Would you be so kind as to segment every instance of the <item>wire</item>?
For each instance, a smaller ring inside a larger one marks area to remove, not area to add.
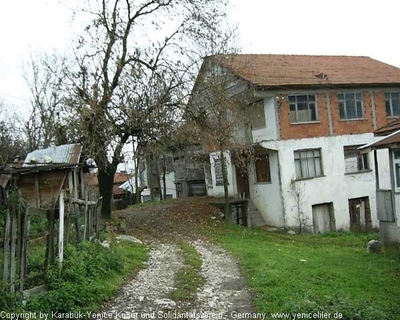
[[[0,95],[6,97],[10,97],[15,99],[24,101],[29,102],[30,102],[30,100],[22,98],[7,94],[3,93],[0,92]]]

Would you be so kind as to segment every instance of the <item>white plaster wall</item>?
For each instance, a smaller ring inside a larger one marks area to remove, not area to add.
[[[249,172],[250,196],[254,203],[267,224],[280,227],[284,227],[284,223],[283,206],[280,187],[280,183],[278,165],[278,152],[269,151],[269,155],[271,179],[271,183],[257,183],[254,164],[250,169]]]
[[[211,176],[212,178],[212,188],[207,188],[207,192],[209,196],[220,197],[224,197],[224,189],[223,185],[219,186],[216,185],[215,166],[215,160],[220,158],[220,151],[216,152],[210,153]],[[228,188],[228,195],[234,197],[237,192],[236,181],[236,177],[234,167],[231,160],[230,153],[228,152],[224,152],[226,160],[228,180],[229,183]]]
[[[263,128],[252,130],[253,142],[256,143],[265,140],[269,140],[278,139],[278,125],[277,123],[278,115],[276,114],[275,99],[274,97],[267,97],[263,99],[265,116],[266,124],[265,128]]]
[[[394,198],[394,206],[396,221],[397,226],[400,227],[400,195],[399,193],[395,193]]]
[[[167,189],[166,190],[166,194],[172,194],[172,197],[175,198],[177,197],[176,188],[176,186],[174,182],[175,180],[175,176],[174,172],[170,172],[166,174],[166,185]],[[149,196],[151,192],[150,193],[150,188],[144,188],[141,194],[142,196],[142,203],[143,201],[143,196]],[[160,185],[161,191],[163,194],[163,186],[162,175],[160,178]]]
[[[390,190],[392,187],[391,188],[390,172],[389,151],[388,149],[380,149],[382,150],[377,150],[378,166],[379,170],[379,185],[380,189]],[[376,140],[382,139],[382,137],[378,137],[380,138]],[[371,152],[372,155],[375,152]]]
[[[177,196],[176,190],[176,186],[174,182],[175,180],[175,174],[174,172],[171,172],[167,173],[165,178],[166,182],[166,193],[167,195],[171,194],[173,198],[176,198]],[[163,193],[164,187],[163,183],[162,176],[160,176],[160,186]]]
[[[363,197],[369,197],[372,222],[373,226],[378,226],[376,210],[375,176],[373,171],[364,173],[345,175],[345,168],[344,161],[343,146],[369,143],[375,139],[372,133],[353,135],[279,141],[263,142],[262,145],[268,148],[277,148],[281,166],[281,173],[283,204],[283,209],[286,216],[288,226],[294,227],[298,225],[296,218],[297,214],[297,207],[293,192],[290,187],[291,180],[295,178],[294,155],[294,150],[312,148],[321,148],[324,176],[316,178],[304,180],[300,180],[296,182],[303,194],[301,202],[302,210],[308,218],[308,223],[312,226],[312,205],[332,202],[333,206],[336,223],[336,229],[341,229],[348,230],[350,226],[349,216],[348,199]],[[373,152],[369,156],[370,168],[373,168]],[[276,200],[271,197],[271,201]]]

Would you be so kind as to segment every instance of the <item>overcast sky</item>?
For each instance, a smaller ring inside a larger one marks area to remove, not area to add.
[[[400,67],[399,18],[400,1],[396,0],[337,0],[333,1],[311,0],[231,0],[231,19],[238,23],[240,35],[240,44],[244,53],[304,54],[316,55],[364,55]],[[37,50],[51,52],[55,49],[61,51],[68,45],[72,34],[70,16],[71,12],[64,3],[71,3],[71,0],[1,0],[0,5],[0,37],[1,41],[0,58],[0,97],[15,105],[21,104],[27,97],[27,88],[21,74],[23,61],[29,61],[30,50]]]

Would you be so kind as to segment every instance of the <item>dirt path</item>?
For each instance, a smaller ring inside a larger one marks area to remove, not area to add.
[[[196,227],[204,225],[210,222],[215,223],[220,215],[215,209],[198,200],[184,200],[165,206],[154,206],[147,208],[131,209],[119,213],[119,218],[126,219],[127,233],[137,237],[151,245],[150,257],[144,269],[140,271],[136,278],[127,284],[121,289],[120,294],[104,311],[113,314],[114,319],[166,319],[170,318],[187,319],[232,319],[232,312],[241,313],[255,312],[250,294],[246,288],[245,280],[241,274],[236,260],[225,250],[211,243],[198,233]],[[202,260],[201,273],[205,280],[204,285],[197,289],[195,301],[188,304],[171,300],[171,292],[173,291],[176,272],[182,267],[183,263],[179,247],[173,243],[177,240],[183,240],[193,245],[200,255]]]
[[[119,296],[109,305],[102,311],[113,314],[113,319],[142,319],[147,314],[157,313],[159,311],[175,307],[175,303],[168,299],[170,293],[174,288],[174,279],[176,271],[182,267],[182,260],[177,246],[172,244],[159,244],[157,247],[151,250],[149,259],[146,264],[146,268],[141,270],[138,274],[137,277],[121,288]],[[143,317],[139,316],[143,313]]]
[[[218,314],[218,319],[232,319],[232,312],[241,313],[255,312],[252,303],[250,295],[246,288],[246,284],[244,279],[240,273],[237,262],[234,258],[223,249],[209,243],[202,241],[196,241],[193,245],[200,254],[203,262],[201,272],[206,281],[204,285],[197,290],[197,298],[195,304],[195,309],[192,311],[214,314]]]

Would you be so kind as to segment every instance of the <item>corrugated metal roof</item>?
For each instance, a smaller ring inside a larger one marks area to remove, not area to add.
[[[398,130],[383,138],[375,142],[370,143],[363,146],[358,149],[362,151],[360,152],[367,152],[371,150],[377,149],[388,148],[396,148],[400,147],[400,130]]]
[[[400,84],[400,68],[393,66],[365,56],[344,56],[300,55],[258,54],[240,54],[236,55],[218,55],[207,57],[205,61],[216,63],[225,67],[238,76],[254,85],[266,87],[287,86],[319,86],[332,85],[343,86],[366,85],[377,85]]]
[[[82,146],[79,144],[70,144],[36,150],[28,154],[22,167],[29,167],[41,165],[42,166],[48,164],[78,164],[82,150]]]

